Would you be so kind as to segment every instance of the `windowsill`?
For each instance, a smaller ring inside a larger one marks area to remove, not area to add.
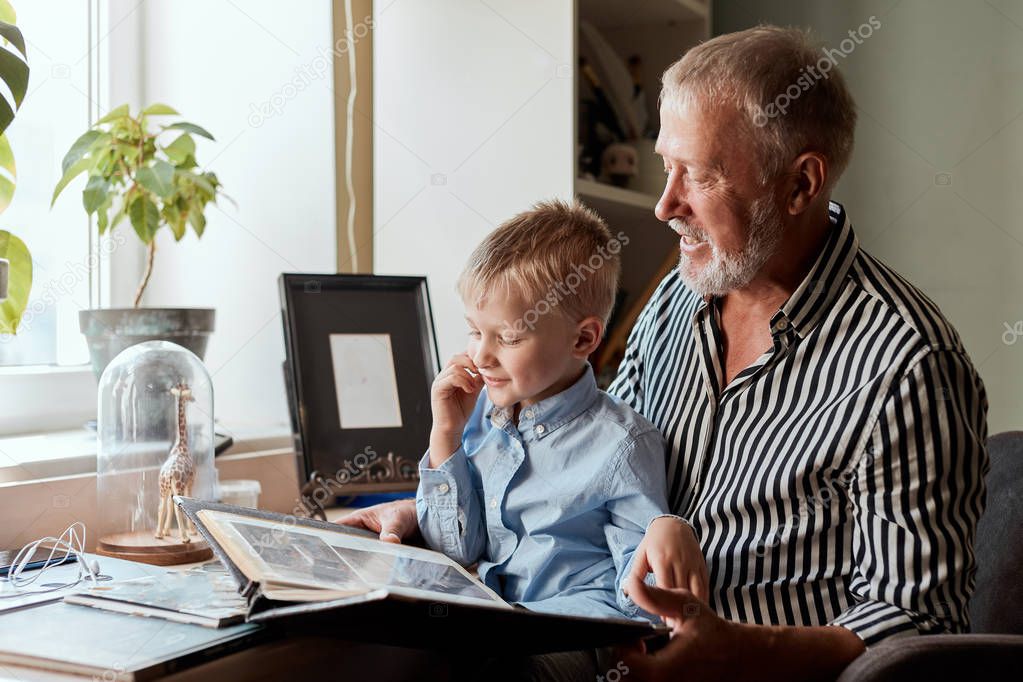
[[[6,376],[68,374],[80,374],[85,375],[92,374],[91,366],[87,365],[55,366],[57,365],[24,365],[22,366],[6,366],[0,367],[0,377]]]
[[[0,486],[54,478],[96,473],[96,433],[85,428],[25,435],[0,437]],[[241,455],[249,456],[258,453],[291,449],[293,444],[290,431],[282,428],[268,428],[232,432],[234,443],[219,459]]]

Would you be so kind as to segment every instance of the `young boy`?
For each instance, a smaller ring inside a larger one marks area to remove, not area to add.
[[[433,383],[431,447],[422,460],[416,503],[419,525],[427,543],[465,566],[478,562],[479,577],[507,600],[534,610],[587,616],[651,618],[621,592],[634,554],[648,527],[656,528],[660,574],[685,576],[684,533],[692,533],[680,518],[667,515],[664,442],[656,428],[626,405],[598,389],[587,359],[600,343],[614,300],[620,268],[618,253],[629,240],[623,233],[615,240],[599,216],[581,206],[550,200],[502,224],[476,248],[458,282],[469,330],[467,352],[454,356]]]

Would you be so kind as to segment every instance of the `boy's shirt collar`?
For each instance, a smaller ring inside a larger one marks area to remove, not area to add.
[[[577,417],[590,407],[597,398],[599,393],[592,368],[588,362],[582,375],[573,385],[561,392],[521,410],[517,428],[523,435],[530,431],[538,439],[542,439]],[[514,406],[504,408],[492,406],[487,415],[494,427],[504,430],[507,424],[514,428],[513,416]]]

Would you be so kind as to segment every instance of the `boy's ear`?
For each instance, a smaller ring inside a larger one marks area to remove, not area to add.
[[[604,330],[604,323],[600,318],[593,316],[584,319],[577,323],[576,341],[573,350],[573,354],[581,359],[586,359],[599,345],[602,339]]]

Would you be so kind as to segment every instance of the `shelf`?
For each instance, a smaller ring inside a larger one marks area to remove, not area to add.
[[[643,209],[649,211],[651,215],[659,197],[632,190],[581,178],[577,178],[575,182],[575,190],[577,194],[587,198]]]
[[[581,19],[588,21],[599,28],[613,27],[618,28],[675,22],[706,21],[709,17],[709,8],[706,0],[633,0],[629,2],[618,0],[579,0],[579,15]]]

